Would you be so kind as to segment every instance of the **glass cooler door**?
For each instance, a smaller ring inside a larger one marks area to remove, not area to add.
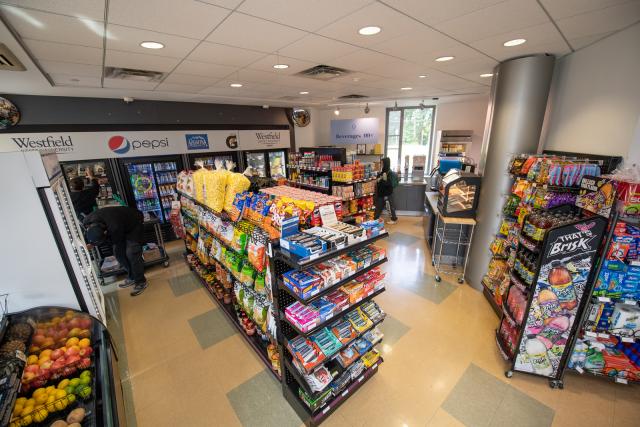
[[[267,177],[266,167],[265,152],[246,152],[246,161],[247,159],[246,165],[254,168],[260,177]]]
[[[273,151],[268,153],[269,159],[270,173],[270,177],[274,179],[286,178],[286,156],[284,151]]]
[[[126,163],[126,168],[137,208],[145,215],[145,220],[147,216],[163,220],[161,203],[158,195],[157,186],[154,177],[154,171],[152,162],[146,163]]]
[[[169,221],[169,216],[171,209],[171,202],[177,199],[176,187],[177,177],[177,165],[175,161],[165,161],[161,162],[154,162],[153,165],[160,201],[162,208],[163,217],[165,221]]]

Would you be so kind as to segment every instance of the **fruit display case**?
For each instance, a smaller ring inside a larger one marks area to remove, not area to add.
[[[121,392],[120,383],[114,384],[113,371],[118,368],[109,362],[115,356],[107,330],[98,320],[85,313],[60,307],[39,307],[10,315],[6,334],[0,346],[0,425],[13,427],[24,426],[113,426],[124,425],[124,419],[117,414],[124,409],[117,407],[115,396]]]

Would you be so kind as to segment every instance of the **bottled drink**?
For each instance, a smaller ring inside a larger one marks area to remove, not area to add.
[[[525,345],[526,353],[529,361],[535,373],[544,376],[549,376],[553,374],[553,368],[547,354],[547,349],[543,342],[536,338],[533,337],[528,339]]]
[[[567,268],[563,265],[558,265],[550,270],[548,277],[548,282],[551,286],[555,294],[557,295],[560,306],[567,310],[571,310],[577,306],[577,298],[573,284],[571,274]]]

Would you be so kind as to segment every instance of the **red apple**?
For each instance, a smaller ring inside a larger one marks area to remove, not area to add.
[[[32,365],[28,365],[26,368],[25,366],[25,372],[33,373],[34,374],[38,374],[40,367],[36,364]]]
[[[93,349],[90,347],[84,347],[86,348],[81,348],[79,351],[79,355],[82,357],[89,357],[92,353]]]
[[[86,369],[90,367],[91,363],[91,361],[89,357],[86,357],[80,360],[82,361],[78,364],[78,368],[81,369]]]
[[[70,376],[76,372],[76,367],[72,366],[68,366],[64,368],[61,375],[67,377]]]
[[[32,341],[33,344],[36,345],[40,346],[44,342],[46,338],[45,335],[41,334],[37,334],[33,336]]]
[[[67,357],[67,358],[71,356],[76,355],[76,357],[79,353],[79,348],[76,346],[72,346],[68,348],[65,354]]]
[[[64,368],[65,364],[66,361],[64,357],[60,357],[54,361],[51,367],[51,370],[54,371],[58,371]]]
[[[65,354],[64,351],[59,348],[57,349],[52,351],[52,352],[50,355],[50,359],[55,361],[56,360]]]
[[[37,328],[35,333],[34,336],[37,335],[45,335],[45,329],[39,328]]]
[[[40,367],[43,370],[49,370],[51,367],[53,363],[53,361],[51,360],[47,360],[41,363]]]
[[[56,338],[59,340],[63,338],[66,339],[67,336],[69,332],[69,329],[65,328],[64,328],[57,330]]]
[[[82,359],[81,358],[79,355],[75,354],[70,356],[69,356],[66,361],[66,364],[67,366],[72,365]]]
[[[79,318],[73,318],[68,323],[70,328],[81,328],[81,322]]]

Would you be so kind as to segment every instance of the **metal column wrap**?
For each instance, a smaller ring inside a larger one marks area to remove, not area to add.
[[[466,280],[473,288],[482,289],[481,280],[487,270],[490,254],[488,249],[498,229],[501,211],[512,182],[507,172],[508,163],[513,155],[519,153],[536,153],[538,146],[556,57],[549,55],[536,55],[508,60],[499,64],[494,71],[494,78],[489,109],[491,118],[487,144],[483,153],[484,175],[476,217],[477,225],[470,252]]]

